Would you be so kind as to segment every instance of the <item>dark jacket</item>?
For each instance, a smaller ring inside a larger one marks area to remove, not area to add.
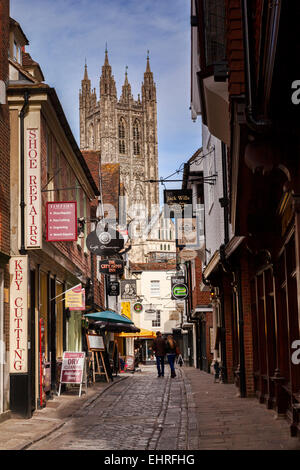
[[[177,345],[174,339],[173,342],[174,344],[173,349],[167,339],[166,344],[166,353],[169,354],[176,354],[176,349]]]
[[[166,344],[165,340],[161,337],[158,337],[154,339],[153,346],[153,351],[154,351],[156,356],[165,356],[166,352]]]

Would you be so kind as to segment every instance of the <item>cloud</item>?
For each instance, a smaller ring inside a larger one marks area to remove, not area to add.
[[[65,0],[60,2],[51,0],[11,0],[11,16],[19,22],[30,42],[28,51],[41,66],[48,84],[55,87],[77,142],[79,142],[79,127],[78,94],[83,76],[85,57],[87,60],[89,77],[99,96],[99,78],[104,59],[105,42],[108,42],[109,59],[116,82],[119,96],[124,79],[125,66],[128,65],[128,76],[135,98],[140,91],[146,64],[147,49],[150,49],[150,62],[157,88],[158,116],[158,141],[160,176],[171,174],[183,161],[188,159],[201,144],[201,129],[200,122],[192,123],[189,110],[190,100],[190,6],[188,1],[176,0]]]

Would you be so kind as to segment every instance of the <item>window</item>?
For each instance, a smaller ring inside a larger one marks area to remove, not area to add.
[[[161,325],[161,315],[159,310],[157,310],[156,313],[156,320],[152,320],[152,327],[160,327]]]
[[[126,149],[125,146],[125,138],[126,134],[125,129],[126,127],[124,118],[121,118],[119,122],[118,132],[119,140],[119,153],[121,154],[125,154]]]
[[[133,128],[133,151],[134,155],[140,155],[140,127],[139,122],[137,119],[134,121]]]
[[[154,280],[152,282],[151,280],[150,292],[150,296],[153,297],[160,297],[160,281]]]
[[[204,13],[203,11],[205,34],[205,52],[206,64],[208,67],[225,59],[226,48],[225,23],[225,4],[224,0],[204,0],[203,5]]]

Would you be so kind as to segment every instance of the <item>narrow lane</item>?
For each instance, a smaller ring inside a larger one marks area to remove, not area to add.
[[[188,422],[186,390],[183,375],[178,367],[176,379],[171,379],[169,369],[165,378],[157,378],[156,366],[148,366],[143,368],[141,373],[137,373],[111,387],[86,408],[79,410],[62,428],[28,448],[32,450],[36,449],[53,450],[131,450],[183,450],[188,449],[188,434],[187,430]]]

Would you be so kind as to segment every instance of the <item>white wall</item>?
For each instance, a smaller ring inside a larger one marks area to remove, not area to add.
[[[174,314],[176,307],[176,301],[171,299],[171,276],[175,276],[176,272],[174,271],[143,271],[140,276],[140,280],[137,281],[137,289],[138,295],[141,295],[144,309],[141,313],[136,313],[132,311],[132,319],[137,327],[155,331],[160,331],[163,333],[172,333],[172,328],[177,328],[181,321],[179,313],[177,320],[170,320],[170,315]],[[152,302],[152,308],[161,312],[161,325],[158,327],[152,327],[152,320],[145,319],[145,309],[147,309]],[[155,297],[151,296],[151,281],[153,280],[160,281],[160,297]]]

